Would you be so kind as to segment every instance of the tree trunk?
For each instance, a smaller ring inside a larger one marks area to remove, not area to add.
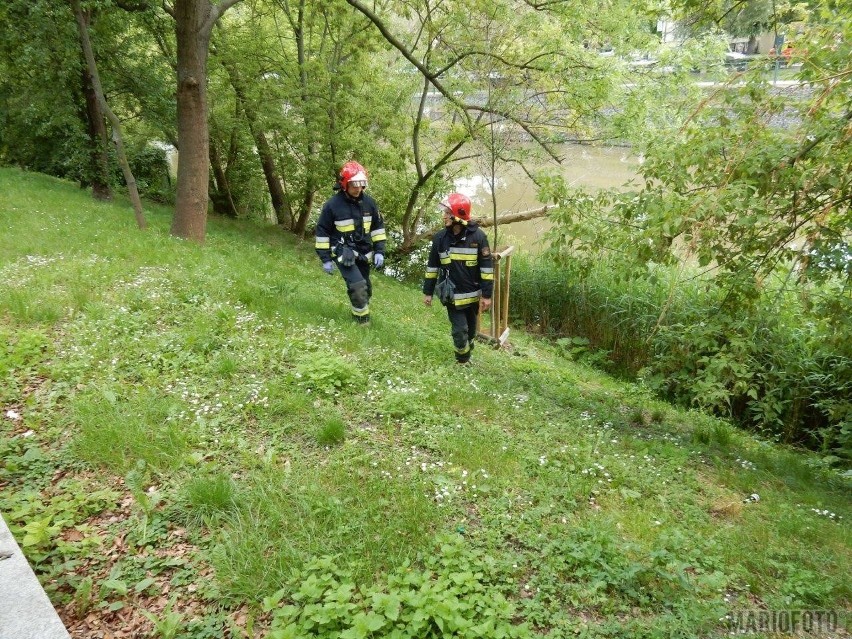
[[[310,96],[308,87],[309,81],[307,66],[307,58],[305,40],[305,13],[307,6],[306,0],[300,0],[298,8],[297,22],[294,26],[294,33],[296,41],[301,97],[301,109],[303,121],[306,130],[310,131],[312,127],[311,119],[309,115],[310,103]],[[302,204],[299,210],[292,228],[293,233],[300,237],[304,236],[313,205],[316,187],[313,170],[307,170],[306,175],[306,180],[303,193]],[[313,163],[317,156],[317,145],[312,139],[308,144],[306,160],[309,165]],[[335,137],[332,133],[329,137],[332,141],[332,160],[335,156],[333,146]],[[334,113],[332,109],[331,117],[332,129],[334,122]],[[332,103],[334,103],[332,90]],[[332,83],[336,82],[332,78]]]
[[[179,155],[176,194],[176,208],[171,229],[173,235],[201,243],[205,240],[208,201],[209,153],[206,88],[209,33],[205,33],[203,27],[210,10],[209,2],[196,0],[177,0],[174,5],[177,42],[177,107]]]
[[[217,146],[214,142],[210,142],[210,159],[215,189],[210,198],[213,204],[213,209],[215,213],[234,218],[238,217],[238,211],[234,203],[228,179],[225,171],[222,165]]]
[[[109,174],[108,137],[103,112],[100,107],[87,66],[82,70],[82,86],[85,99],[86,109],[85,116],[91,148],[90,154],[91,172],[90,180],[92,188],[92,195],[96,200],[109,201],[113,200],[113,193],[109,181]],[[88,25],[88,16],[84,15],[86,21]]]
[[[312,180],[309,180],[305,186],[303,202],[297,219],[293,229],[294,234],[300,237],[304,236],[307,228],[307,223],[309,219],[314,199],[314,189]]]
[[[758,43],[756,35],[752,34],[749,38],[746,49],[746,54],[752,55],[757,52],[757,47]]]
[[[172,12],[176,25],[177,61],[177,90],[178,148],[179,154],[176,195],[176,207],[171,230],[172,235],[200,243],[205,240],[208,199],[209,160],[209,139],[206,85],[207,81],[207,61],[212,28],[223,12],[241,0],[224,0],[214,5],[208,0],[175,0]]]
[[[263,171],[267,184],[276,218],[276,223],[291,228],[293,224],[293,214],[285,195],[270,147],[265,135],[262,131],[255,131],[255,127],[250,123],[250,127],[256,143]]]
[[[225,63],[224,65],[240,105],[246,118],[250,131],[255,142],[258,154],[271,199],[272,206],[276,216],[276,224],[292,229],[293,223],[293,214],[285,195],[272,151],[264,131],[259,127],[257,115],[254,108],[248,101],[244,84],[237,70],[233,64]]]
[[[95,94],[100,107],[111,122],[113,130],[113,141],[116,146],[117,158],[123,172],[134,211],[138,227],[142,230],[147,229],[147,223],[145,219],[135,180],[125,153],[124,148],[120,122],[107,104],[97,69],[93,51],[89,37],[87,23],[80,6],[80,0],[71,0],[71,6],[77,22],[81,43]]]

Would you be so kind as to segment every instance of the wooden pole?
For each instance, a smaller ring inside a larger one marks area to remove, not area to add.
[[[509,288],[510,278],[511,256],[514,250],[514,245],[502,251],[493,254],[494,284],[492,296],[490,326],[486,333],[481,328],[481,322],[477,329],[479,336],[494,344],[498,347],[503,346],[507,340],[509,332],[508,323]]]
[[[500,314],[501,324],[500,334],[504,330],[508,328],[509,289],[510,288],[511,262],[512,255],[510,254],[506,256],[505,265],[506,266],[504,279],[502,287],[504,292],[501,298],[502,305]]]

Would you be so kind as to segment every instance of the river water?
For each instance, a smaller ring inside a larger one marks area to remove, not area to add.
[[[596,147],[584,145],[565,145],[559,151],[565,158],[560,171],[570,185],[576,187],[585,187],[591,190],[622,187],[637,175],[638,160],[628,147]],[[536,198],[536,188],[519,168],[498,168],[496,196],[498,214],[519,212],[540,208],[545,205]],[[500,225],[498,241],[501,248],[513,243],[519,251],[531,253],[541,250],[544,244],[544,234],[552,227],[546,217],[526,221]],[[491,218],[492,205],[488,179],[482,175],[473,175],[455,182],[455,188],[472,198],[474,218]],[[493,228],[485,228],[489,236],[493,239]]]

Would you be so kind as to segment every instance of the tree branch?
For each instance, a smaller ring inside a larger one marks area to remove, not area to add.
[[[524,0],[525,4],[535,10],[539,10],[551,7],[552,6],[566,3],[568,0],[548,0],[541,2],[533,2],[529,0]]]
[[[557,51],[543,52],[536,55],[525,62],[512,62],[495,53],[473,50],[475,51],[466,51],[442,68],[436,71],[435,75],[440,76],[467,57],[480,56],[495,60],[507,67],[522,70],[529,70],[545,72],[550,70],[551,67],[543,67],[535,66],[531,63],[540,58],[559,55]]]
[[[212,6],[208,18],[205,23],[203,28],[205,33],[211,33],[214,25],[225,12],[234,5],[243,0],[222,0],[220,3]]]
[[[496,224],[506,224],[530,220],[545,217],[548,212],[558,208],[556,205],[547,205],[543,207],[515,213],[503,213],[497,216]],[[411,241],[412,247],[432,237],[442,227],[437,227],[417,234]],[[477,224],[481,227],[487,228],[495,225],[493,218],[477,219]]]
[[[359,11],[373,23],[387,41],[395,48],[413,65],[417,68],[420,72],[447,100],[461,111],[468,125],[468,129],[472,128],[469,116],[464,105],[457,100],[443,85],[434,73],[430,71],[417,60],[405,45],[400,42],[376,14],[358,0],[346,0],[346,2]]]
[[[830,131],[819,136],[812,140],[806,145],[793,157],[788,160],[788,166],[794,166],[797,162],[801,160],[817,146],[827,139],[831,133]],[[850,110],[841,118],[841,122],[849,122],[852,118],[852,110]]]
[[[549,144],[545,141],[531,128],[529,124],[507,113],[487,107],[482,107],[474,105],[465,105],[466,109],[472,110],[499,116],[519,126],[557,163],[561,164],[562,159],[551,149]]]

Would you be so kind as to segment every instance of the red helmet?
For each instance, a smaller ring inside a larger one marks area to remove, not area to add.
[[[358,162],[350,161],[343,165],[340,172],[340,184],[343,190],[346,190],[350,184],[366,188],[368,181],[366,169]]]
[[[468,197],[460,193],[451,193],[440,203],[453,217],[466,224],[470,220],[471,208],[471,203]]]

